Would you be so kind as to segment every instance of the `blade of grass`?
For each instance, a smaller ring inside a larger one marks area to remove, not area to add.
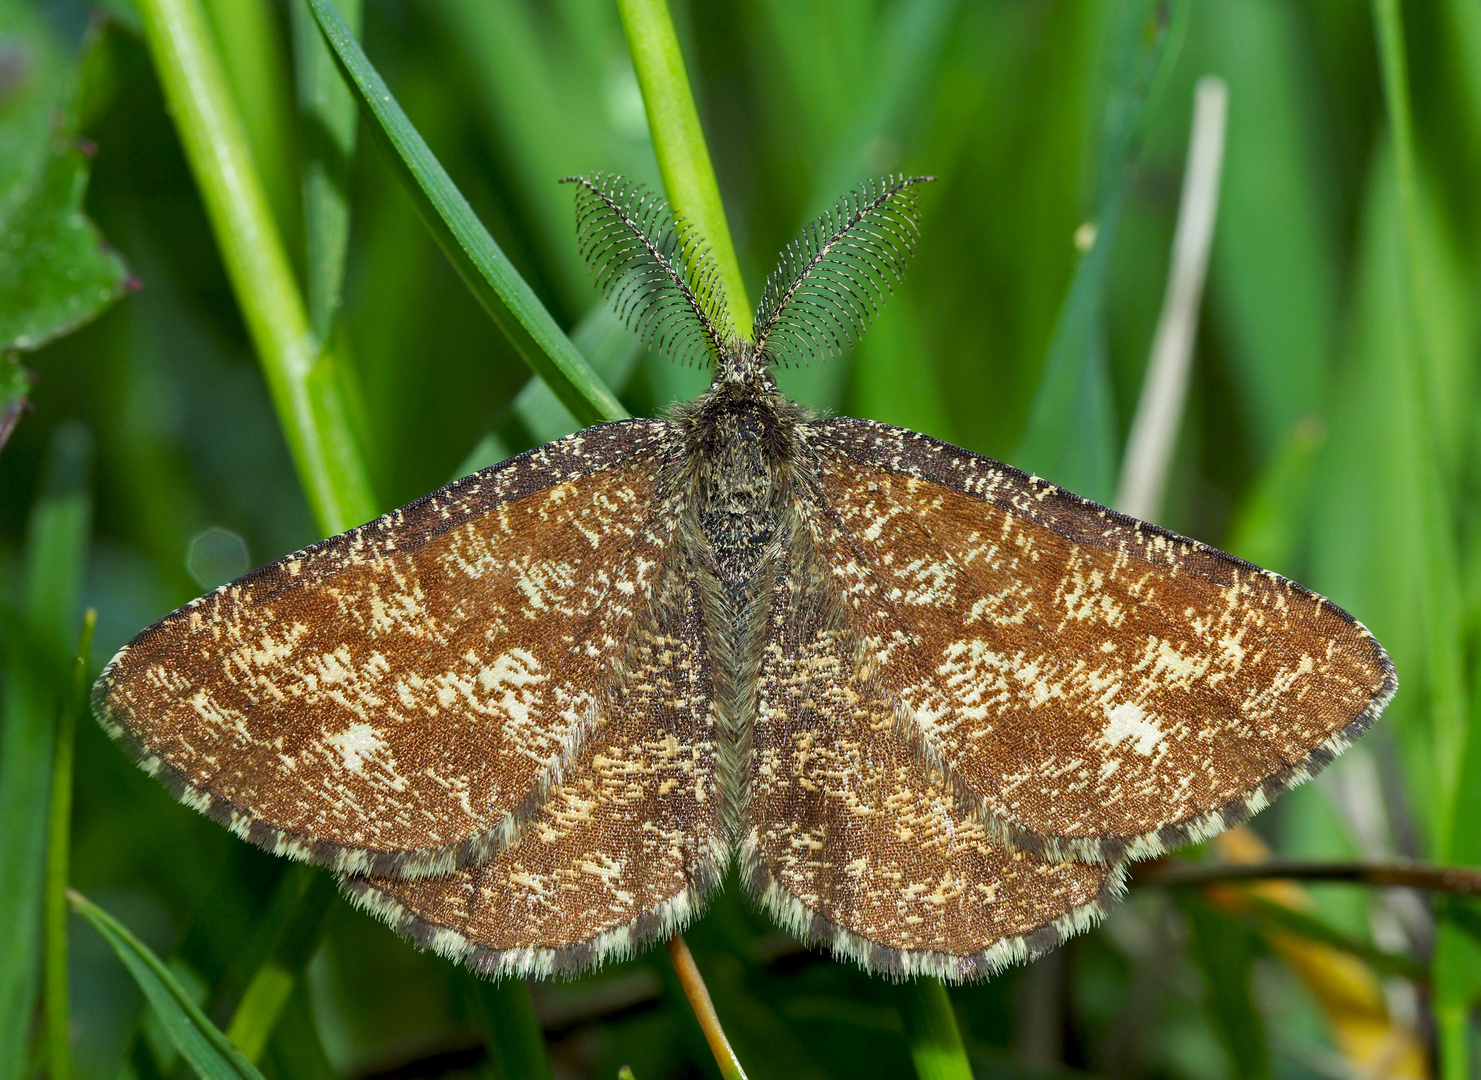
[[[1204,975],[1207,993],[1205,1009],[1223,1044],[1233,1067],[1233,1075],[1241,1080],[1265,1080],[1271,1076],[1269,1051],[1265,1028],[1252,996],[1252,972],[1259,938],[1232,914],[1212,906],[1200,896],[1185,894],[1179,896],[1179,909],[1190,932],[1190,951]]]
[[[1429,461],[1424,478],[1435,491],[1426,504],[1435,514],[1424,534],[1429,542],[1426,635],[1432,716],[1439,786],[1437,831],[1439,855],[1447,859],[1456,845],[1474,846],[1481,824],[1460,820],[1454,813],[1464,775],[1469,709],[1465,694],[1454,554],[1450,544],[1450,517],[1444,506],[1440,473],[1445,463],[1436,435],[1438,408],[1434,356],[1429,356],[1421,313],[1425,302],[1426,268],[1423,264],[1418,173],[1414,141],[1404,29],[1398,0],[1372,0],[1385,102],[1395,157],[1405,273],[1405,334],[1411,378],[1416,380]],[[1471,1003],[1481,991],[1481,952],[1465,935],[1442,923],[1436,942],[1434,1004],[1440,1047],[1439,1074],[1447,1080],[1463,1080],[1471,1074]]]
[[[267,957],[249,982],[227,1027],[226,1036],[253,1063],[261,1062],[270,1037],[302,976],[322,940],[337,895],[334,881],[329,875],[307,866],[295,866],[289,870],[298,894],[297,901],[275,936]]]
[[[494,982],[474,978],[473,992],[477,1000],[486,1042],[488,1061],[499,1080],[550,1080],[552,1074],[542,1030],[535,1014],[527,983],[520,978],[507,978]]]
[[[77,891],[68,889],[67,898],[73,910],[87,920],[103,938],[126,967],[160,1020],[163,1030],[188,1064],[205,1080],[262,1080],[262,1075],[206,1016],[161,960],[122,924]]]
[[[1387,952],[1341,932],[1318,918],[1263,897],[1252,895],[1242,898],[1257,920],[1275,929],[1309,941],[1327,945],[1356,957],[1378,972],[1416,980],[1425,980],[1430,975],[1427,966],[1404,955]]]
[[[896,986],[896,1001],[917,1075],[922,1080],[971,1080],[972,1073],[951,1001],[944,985],[935,978],[923,978]]]
[[[313,338],[289,263],[248,150],[246,138],[197,0],[142,0],[137,4],[149,50],[210,220],[239,305],[260,360],[282,426],[308,500],[325,534],[335,533],[372,518],[377,509],[361,453],[353,436],[333,357]]]
[[[319,26],[357,100],[377,141],[382,145],[427,226],[462,278],[532,370],[551,387],[557,397],[583,425],[623,418],[627,414],[506,257],[399,106],[330,0],[308,0]]]
[[[538,378],[531,378],[515,397],[506,413],[478,442],[455,471],[453,480],[502,461],[516,451],[543,444],[579,430],[580,425],[544,382]],[[644,352],[641,342],[605,303],[599,303],[588,311],[571,335],[578,349],[590,359],[594,371],[610,386],[620,390],[627,385]]]
[[[1171,67],[1188,9],[1187,3],[1167,4],[1148,0],[1119,9],[1112,46],[1097,168],[1097,193],[1084,242],[1089,245],[1071,280],[1014,462],[1102,502],[1114,496],[1116,461],[1115,424],[1107,364],[1104,321],[1108,271],[1125,195],[1126,177],[1139,149],[1146,104]]]
[[[44,901],[44,1009],[47,1038],[47,1065],[49,1080],[69,1080],[72,1076],[67,971],[67,906],[65,893],[69,874],[70,839],[74,756],[77,718],[87,707],[92,636],[96,623],[96,611],[90,608],[85,614],[73,666],[72,679],[60,712],[54,751],[48,837],[47,871]]]
[[[710,247],[737,332],[748,339],[752,332],[752,313],[721,197],[672,20],[665,0],[617,0],[648,118],[650,133],[668,201],[677,216],[693,226]]]
[[[25,601],[20,632],[12,636],[5,660],[0,737],[0,922],[7,943],[0,950],[0,1079],[15,1080],[27,1067],[26,1039],[38,987],[50,785],[57,722],[66,682],[63,658],[69,654],[88,543],[90,512],[89,480],[92,440],[80,425],[66,423],[54,434],[42,491],[29,519],[26,555]]]
[[[292,23],[297,96],[303,144],[302,192],[306,265],[306,289],[310,326],[322,342],[330,340],[334,316],[340,303],[350,223],[349,172],[355,150],[358,120],[355,100],[344,82],[308,8],[302,3],[289,4]],[[359,33],[363,0],[338,0],[337,5],[351,33]]]

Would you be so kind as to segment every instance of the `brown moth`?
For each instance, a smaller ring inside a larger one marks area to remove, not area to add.
[[[1046,950],[1097,920],[1121,888],[1125,864],[1238,823],[1331,761],[1378,716],[1397,685],[1385,650],[1347,613],[1292,582],[1204,545],[1110,511],[1008,466],[909,431],[863,420],[820,418],[779,394],[771,369],[847,349],[902,273],[917,236],[917,178],[890,178],[858,188],[805,230],[765,286],[751,342],[732,331],[709,255],[659,198],[617,177],[576,179],[578,239],[600,287],[642,338],[675,360],[704,359],[715,371],[708,391],[667,418],[602,424],[521,455],[221,587],[148,628],[118,654],[95,687],[101,724],[181,799],[267,849],[332,868],[352,898],[419,943],[489,974],[570,974],[641,949],[693,921],[732,863],[754,899],[795,934],[893,977],[977,978]]]

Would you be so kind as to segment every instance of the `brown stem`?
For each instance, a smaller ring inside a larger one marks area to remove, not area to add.
[[[1281,859],[1248,864],[1214,863],[1176,863],[1170,860],[1149,865],[1135,874],[1133,884],[1169,887],[1197,886],[1244,881],[1277,879],[1311,881],[1346,882],[1383,887],[1401,886],[1468,897],[1481,897],[1481,869],[1402,862],[1383,863],[1288,860]]]
[[[708,1042],[724,1080],[746,1080],[745,1074],[728,1041],[715,1010],[706,986],[682,935],[676,933],[667,941],[667,948],[685,994]]]

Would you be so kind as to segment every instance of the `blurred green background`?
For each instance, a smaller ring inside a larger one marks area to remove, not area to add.
[[[1381,724],[1333,770],[1256,819],[1255,831],[1280,854],[1481,863],[1481,528],[1477,302],[1481,283],[1481,10],[1474,0],[1404,0],[1412,140],[1393,140],[1373,7],[1355,0],[1197,0],[1192,4],[1031,0],[679,0],[671,5],[751,297],[798,227],[862,177],[900,170],[940,177],[924,195],[923,239],[908,278],[851,357],[783,375],[783,386],[818,408],[900,424],[1027,467],[1109,502],[1163,299],[1197,78],[1214,72],[1229,84],[1229,126],[1222,192],[1189,396],[1160,523],[1298,578],[1355,613],[1392,651],[1403,688]],[[140,628],[206,589],[318,538],[214,239],[129,1],[0,0],[0,339],[35,376],[27,411],[0,455],[0,599],[20,610],[53,582],[56,641],[73,642],[84,605],[98,610],[92,672]],[[1146,1076],[1182,1080],[1478,1074],[1476,919],[1412,894],[1322,885],[1295,899],[1348,947],[1315,955],[1275,921],[1224,896],[1138,888],[1105,925],[1034,965],[951,993],[973,1068],[982,1077]],[[503,248],[563,327],[576,327],[597,302],[573,240],[571,194],[556,178],[602,168],[659,185],[640,92],[612,0],[367,0],[361,33],[368,55]],[[382,509],[561,431],[558,417],[510,408],[530,374],[441,254],[365,129],[348,168],[350,233],[343,303],[332,320],[344,392]],[[287,866],[175,803],[85,719],[78,731],[70,881],[139,934],[223,1026],[279,920]],[[494,1076],[500,1056],[485,1054],[487,995],[466,975],[340,903],[262,1062],[271,1077]],[[738,1054],[752,1077],[909,1076],[912,1066],[892,986],[795,945],[730,890],[687,935]],[[661,950],[576,981],[530,988],[557,1076],[709,1077],[716,1069]],[[301,171],[313,137],[295,108],[293,24],[286,1],[203,0],[279,227],[302,280],[306,270]],[[183,1069],[130,977],[101,939],[74,918],[70,970],[75,1075],[87,1079],[174,1077]],[[634,415],[653,415],[706,380],[618,340],[610,382]],[[5,742],[15,773],[30,654],[12,633],[5,656]],[[1104,259],[1082,259],[1074,235],[1091,221]],[[1050,353],[1090,391],[1058,392]],[[0,414],[25,384],[0,366]],[[1078,265],[1089,307],[1066,305]],[[37,949],[0,926],[0,951]],[[85,572],[46,574],[71,554]]]

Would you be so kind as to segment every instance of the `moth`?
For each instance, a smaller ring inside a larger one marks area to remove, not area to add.
[[[1128,518],[1011,467],[913,432],[865,420],[817,416],[779,393],[773,370],[848,349],[903,273],[918,236],[920,176],[867,182],[803,230],[767,281],[749,339],[734,332],[710,253],[659,197],[615,175],[574,177],[578,242],[601,290],[642,339],[671,359],[709,364],[710,388],[667,417],[603,423],[511,459],[223,586],[145,629],[110,662],[93,693],[100,723],[181,800],[270,851],[330,867],[352,899],[416,942],[488,975],[570,975],[642,949],[693,921],[733,866],[748,894],[793,934],[889,976],[971,980],[1039,954],[1097,920],[1121,890],[1127,862],[1218,833],[1329,763],[1377,718],[1398,684],[1383,647],[1347,613],[1297,584],[1197,542]]]

